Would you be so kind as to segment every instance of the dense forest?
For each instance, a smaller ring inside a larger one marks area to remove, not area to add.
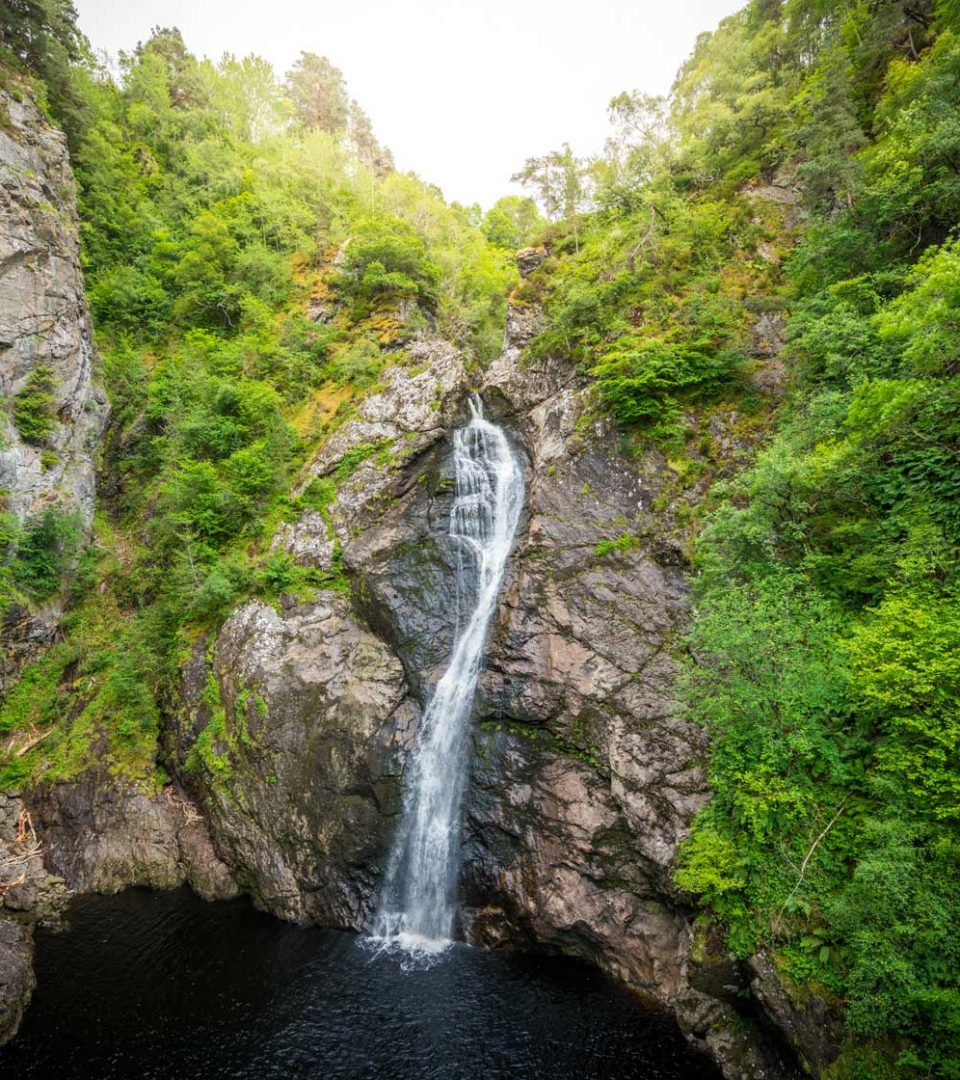
[[[331,62],[307,52],[283,79],[256,57],[197,60],[174,29],[158,29],[109,73],[97,63],[62,0],[14,0],[0,31],[6,85],[29,80],[68,135],[79,191],[84,269],[112,411],[95,536],[88,548],[75,522],[53,509],[21,526],[4,517],[1,602],[39,604],[55,593],[70,592],[63,641],[24,673],[0,710],[0,735],[50,736],[0,763],[0,787],[72,776],[105,750],[117,774],[159,784],[158,719],[188,646],[245,596],[350,588],[342,572],[318,574],[269,549],[278,524],[331,502],[332,483],[296,484],[304,462],[390,366],[411,363],[404,349],[418,333],[440,333],[482,366],[498,350],[506,304],[542,305],[547,319],[529,354],[570,356],[589,377],[595,412],[614,416],[634,453],[659,450],[679,492],[717,470],[709,423],[713,410],[739,410],[754,463],[717,481],[679,524],[693,570],[694,622],[683,648],[682,709],[709,730],[712,801],[698,814],[676,871],[676,886],[699,904],[702,935],[720,934],[738,958],[766,948],[794,985],[843,1009],[850,1039],[830,1076],[960,1078],[960,237],[960,7],[952,0],[755,0],[700,39],[666,100],[626,91],[610,103],[611,135],[602,157],[580,161],[568,147],[528,161],[517,174],[538,201],[509,195],[487,212],[452,204],[416,177],[399,174]],[[784,328],[777,405],[759,399],[750,330],[762,315]],[[42,369],[9,410],[22,437],[41,445],[55,421]],[[511,265],[515,249],[540,244],[547,257],[522,283]],[[365,457],[391,452],[372,443],[340,466],[340,480]],[[216,766],[213,728],[201,748]]]

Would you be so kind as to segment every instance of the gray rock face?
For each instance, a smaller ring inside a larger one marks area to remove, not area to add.
[[[206,824],[195,806],[171,788],[151,797],[133,788],[119,787],[106,773],[86,775],[76,781],[30,792],[23,796],[0,793],[0,1044],[14,1035],[33,988],[33,930],[37,923],[57,923],[72,892],[114,892],[133,884],[168,889],[188,882],[206,899],[224,899],[237,895],[237,884],[214,850]]]
[[[79,261],[74,185],[63,134],[48,124],[27,92],[20,101],[7,91],[0,91],[0,114],[7,118],[0,128],[0,391],[6,404],[0,447],[0,482],[7,510],[23,521],[53,506],[78,513],[85,527],[92,521],[95,493],[94,458],[107,413],[105,397],[95,378],[91,330]],[[60,613],[55,606],[34,616],[22,611],[4,631],[5,654],[0,684],[49,642]],[[13,402],[39,368],[45,368],[50,376],[52,430],[40,443],[24,441],[13,420]]]
[[[179,768],[202,792],[217,844],[242,884],[262,906],[284,918],[360,928],[370,915],[396,800],[395,758],[414,721],[400,662],[381,641],[357,624],[347,601],[329,593],[316,602],[278,611],[256,600],[243,606],[226,622],[208,661],[202,642],[184,676],[185,709],[178,733]],[[211,768],[209,758],[194,766],[191,756],[208,726],[216,725],[208,687],[215,686],[222,710],[222,733],[210,742],[223,765]]]
[[[679,718],[673,700],[674,648],[688,617],[683,555],[648,508],[658,491],[655,461],[634,462],[622,455],[616,428],[591,414],[589,390],[568,363],[550,360],[527,366],[521,349],[538,330],[536,310],[512,309],[503,354],[488,370],[480,388],[488,410],[511,435],[526,462],[528,503],[508,572],[477,700],[473,775],[465,810],[463,855],[464,933],[472,941],[492,947],[545,947],[590,960],[675,1012],[689,1039],[720,1062],[729,1077],[783,1076],[785,1067],[750,1036],[736,1009],[749,977],[723,958],[708,969],[691,961],[692,910],[671,884],[677,848],[707,793],[703,734]],[[285,917],[359,928],[368,925],[400,804],[403,762],[423,706],[449,652],[457,624],[458,554],[447,538],[453,487],[449,431],[464,419],[469,378],[450,347],[424,343],[423,371],[400,369],[320,451],[309,472],[338,483],[328,520],[308,513],[277,542],[306,560],[336,538],[353,585],[352,603],[327,594],[311,605],[248,603],[230,618],[213,646],[200,642],[183,676],[186,708],[176,737],[179,772],[204,801],[217,843],[239,880],[263,906]],[[218,761],[191,758],[219,722]]]
[[[528,247],[517,252],[516,261],[518,269],[522,277],[526,277],[531,273],[546,259],[547,255],[545,248],[541,247]]]
[[[56,922],[67,897],[67,889],[64,880],[48,873],[44,865],[43,848],[32,821],[20,797],[0,793],[0,1045],[15,1034],[35,984],[32,966],[34,925],[38,922]]]
[[[422,337],[406,347],[407,365],[391,367],[383,376],[384,390],[362,401],[355,416],[329,438],[307,470],[302,488],[315,478],[337,478],[337,496],[330,509],[334,535],[344,545],[365,528],[409,486],[417,461],[445,437],[467,389],[468,378],[462,356],[448,343],[438,338]],[[283,541],[288,551],[299,559],[298,550],[311,550],[330,538],[313,511],[307,511],[290,531],[290,538]]]
[[[751,988],[757,1000],[793,1049],[809,1074],[819,1076],[832,1064],[840,1053],[846,1035],[837,1010],[830,1008],[827,1002],[809,992],[802,994],[790,985],[763,951],[749,959],[749,967],[752,975]]]
[[[328,529],[322,514],[315,510],[306,510],[296,523],[282,523],[278,529],[271,544],[271,551],[282,551],[291,557],[299,565],[326,571],[333,568],[336,548],[335,542]]]
[[[58,460],[44,468],[43,447],[23,442],[8,411],[5,421],[5,445],[0,454],[0,482],[9,493],[8,506],[21,520],[57,500],[76,508],[87,522],[92,518],[95,492],[93,458],[106,416],[105,398],[94,377],[91,332],[79,261],[75,195],[64,135],[47,123],[28,95],[21,102],[0,91],[0,105],[9,120],[0,131],[0,384],[8,403],[39,365],[49,365],[53,372],[53,411],[57,418],[47,447]]]
[[[46,864],[56,870],[75,892],[111,893],[133,885],[166,889],[188,883],[206,899],[226,899],[238,894],[237,885],[214,849],[206,826],[197,808],[171,787],[156,795],[147,795],[133,787],[118,786],[109,776],[89,772],[76,781],[30,792],[26,800],[39,833],[43,838]]]
[[[32,963],[33,959],[33,947],[32,926],[0,917],[0,1045],[8,1041],[16,1032],[35,985]]]

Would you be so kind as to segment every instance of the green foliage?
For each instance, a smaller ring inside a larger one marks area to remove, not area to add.
[[[328,58],[302,51],[300,56],[286,78],[286,90],[294,112],[295,120],[306,128],[314,128],[332,133],[343,130],[347,125],[349,110],[349,100],[342,72],[331,64]]]
[[[337,466],[335,472],[336,482],[342,482],[350,478],[359,465],[372,457],[381,449],[383,444],[377,443],[362,443],[353,447],[344,454]]]
[[[865,823],[862,853],[848,884],[831,900],[827,914],[835,935],[844,942],[847,983],[851,1003],[847,1018],[854,1031],[884,1041],[894,1034],[902,1040],[896,1063],[898,1074],[956,1077],[960,1053],[960,908],[954,887],[960,867],[960,847],[955,836],[917,820],[913,815],[898,814],[895,800],[887,812]],[[896,797],[896,787],[879,790],[879,796]]]
[[[36,52],[45,33],[59,39],[76,104],[69,141],[79,197],[81,254],[111,411],[100,490],[109,493],[110,527],[102,524],[96,561],[81,561],[78,523],[51,509],[19,526],[10,514],[0,517],[0,603],[40,603],[58,594],[72,602],[64,635],[46,667],[29,667],[1,722],[15,738],[0,773],[6,783],[73,776],[96,761],[139,779],[156,777],[158,703],[173,691],[184,641],[214,628],[246,597],[310,596],[318,589],[349,590],[339,559],[327,573],[300,566],[269,547],[278,522],[314,505],[328,519],[336,480],[314,480],[301,500],[289,494],[322,442],[391,363],[404,363],[403,342],[422,331],[445,334],[473,358],[491,354],[502,331],[504,285],[513,273],[506,253],[489,242],[469,215],[413,176],[398,176],[361,108],[349,99],[340,73],[326,60],[304,53],[284,83],[259,57],[202,62],[190,53],[177,29],[161,28],[121,58],[116,76],[96,64],[72,29],[72,8],[55,0],[15,5],[0,29],[0,63],[15,45],[19,65],[48,78]],[[25,439],[41,446],[55,429],[53,373],[40,366],[12,402],[13,419]],[[337,472],[342,481],[368,456],[390,451],[378,444],[352,450]],[[211,768],[223,755],[214,724],[209,733]]]
[[[532,344],[533,355],[561,354],[575,358],[596,384],[602,401],[620,422],[668,439],[674,437],[682,406],[717,398],[735,386],[747,366],[747,314],[740,299],[744,291],[775,286],[776,267],[755,259],[753,249],[763,234],[749,222],[746,204],[734,198],[722,202],[707,198],[683,199],[657,181],[642,195],[640,207],[596,215],[581,222],[578,250],[536,272],[533,278],[545,292],[549,326]]]
[[[157,647],[162,640],[161,622],[152,611],[133,616],[119,609],[110,593],[92,589],[65,619],[65,639],[28,667],[0,706],[0,737],[4,738],[0,759],[0,791],[17,787],[26,782],[67,780],[92,767],[105,768],[122,779],[158,784],[163,780],[155,765],[159,720],[157,701],[163,661]],[[101,577],[116,569],[114,558],[99,548],[92,576]]]
[[[786,300],[792,385],[773,437],[750,470],[720,484],[696,548],[695,616],[681,685],[686,714],[711,732],[709,771],[714,795],[682,848],[676,882],[694,894],[740,956],[766,946],[789,978],[844,1005],[852,1040],[844,1056],[863,1076],[956,1077],[960,1052],[960,904],[957,900],[960,716],[960,544],[960,411],[957,240],[957,29],[952,5],[863,4],[756,1],[701,40],[676,82],[668,137],[659,131],[655,105],[626,94],[615,110],[643,121],[633,191],[621,183],[631,139],[610,151],[602,213],[585,225],[581,256],[562,256],[543,284],[553,324],[542,344],[572,353],[597,380],[600,396],[623,421],[656,429],[703,395],[734,392],[745,343],[728,299],[766,295]],[[728,212],[755,184],[791,184],[795,169],[808,217],[780,274],[750,267],[756,224]],[[683,264],[670,263],[672,234],[693,214],[705,224]],[[642,269],[622,284],[616,252],[652,252],[654,266]],[[644,273],[667,302],[646,300],[635,279]],[[722,197],[725,209],[711,228],[709,205]],[[637,244],[644,211],[652,224]]]
[[[15,541],[15,558],[10,567],[11,580],[15,588],[32,601],[41,602],[59,593],[65,585],[68,571],[75,567],[83,542],[83,530],[76,514],[49,508],[36,517],[27,520],[20,529]]]
[[[361,317],[385,303],[392,306],[405,301],[417,303],[430,307],[436,304],[436,288],[441,275],[439,268],[429,260],[425,240],[414,228],[399,219],[381,218],[360,221],[351,239],[338,283],[340,293],[354,302]]]
[[[49,365],[41,364],[31,371],[23,388],[13,397],[13,420],[22,439],[26,442],[38,445],[43,444],[55,429],[57,420],[53,409],[55,384],[53,370]]]
[[[622,423],[635,423],[662,416],[676,405],[676,395],[691,391],[701,394],[709,394],[729,379],[740,357],[735,353],[727,355],[705,352],[688,346],[645,338],[639,340],[624,337],[613,343],[600,361],[590,368],[590,373],[598,385],[602,398]]]
[[[77,12],[71,0],[5,0],[3,14],[0,24],[0,64],[8,64],[39,79],[41,89],[56,117],[72,137],[82,119],[82,103],[77,94],[73,64],[86,55],[89,46],[77,26]]]
[[[485,214],[482,221],[482,230],[489,241],[495,245],[513,252],[534,242],[546,225],[533,199],[516,196],[507,196],[498,200]]]
[[[954,590],[941,596],[928,587],[908,589],[890,595],[860,623],[845,649],[853,681],[858,714],[881,736],[875,751],[877,768],[896,775],[926,814],[940,820],[960,822],[960,670],[960,598]]]
[[[624,533],[614,539],[604,540],[597,543],[595,550],[597,557],[603,557],[613,552],[619,552],[628,551],[636,547],[639,542],[639,538],[633,534],[629,533]]]

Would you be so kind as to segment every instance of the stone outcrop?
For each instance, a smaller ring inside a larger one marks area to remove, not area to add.
[[[240,891],[227,868],[214,850],[206,824],[196,806],[171,786],[156,794],[143,792],[134,785],[119,785],[106,774],[91,772],[75,780],[27,792],[26,801],[36,828],[43,839],[46,865],[56,870],[74,892],[112,893],[133,885],[167,889],[188,883],[202,896],[210,900],[232,898]]]
[[[814,1076],[820,1076],[837,1058],[841,1051],[846,1035],[840,1011],[821,997],[795,986],[781,973],[768,955],[762,951],[748,960],[753,995],[803,1064],[805,1071]]]
[[[9,1040],[16,1032],[35,985],[33,970],[33,949],[32,926],[6,918],[0,918],[0,1045]]]
[[[518,269],[522,277],[528,277],[547,257],[547,250],[543,247],[528,247],[517,252],[516,258]]]
[[[306,487],[312,479],[336,479],[337,495],[330,509],[333,537],[344,546],[377,519],[386,507],[408,490],[410,481],[419,474],[418,462],[448,434],[469,382],[463,357],[450,344],[438,338],[425,336],[406,346],[406,363],[389,368],[382,378],[384,390],[361,401],[356,416],[333,433],[310,464],[301,487]],[[309,544],[323,534],[315,519],[307,521],[306,516],[296,525],[297,544]]]
[[[77,780],[17,795],[0,793],[0,1044],[14,1034],[34,986],[32,966],[34,926],[58,923],[72,892],[114,892],[131,885],[169,889],[187,883],[208,900],[237,896],[238,888],[229,870],[214,850],[206,824],[196,807],[170,786],[156,795],[118,784],[107,773],[88,773]]]
[[[23,801],[18,796],[0,793],[0,1044],[13,1037],[35,985],[32,963],[34,926],[39,922],[56,923],[67,896],[67,887],[63,879],[48,872],[44,864],[43,846]]]
[[[570,364],[557,358],[532,364],[523,350],[540,325],[536,309],[516,306],[509,312],[504,352],[477,381],[487,409],[508,432],[524,462],[528,498],[478,694],[472,779],[467,797],[463,851],[464,933],[487,947],[543,947],[594,962],[675,1013],[689,1039],[720,1062],[729,1077],[776,1076],[788,1070],[776,1052],[753,1035],[742,1003],[752,975],[723,956],[708,963],[692,960],[692,905],[671,883],[677,847],[707,796],[704,734],[678,716],[672,694],[677,643],[688,618],[683,547],[663,527],[661,478],[656,455],[636,461],[622,454],[617,429],[592,409],[589,389]],[[239,880],[261,904],[284,917],[357,928],[369,925],[399,809],[404,763],[424,704],[443,668],[457,627],[460,554],[447,535],[454,490],[450,433],[466,419],[471,377],[454,349],[426,339],[417,345],[417,365],[390,370],[383,388],[328,440],[308,469],[301,490],[316,476],[335,483],[336,493],[323,512],[308,511],[278,533],[277,544],[307,564],[329,569],[337,555],[352,584],[351,600],[326,592],[314,602],[248,603],[230,618],[215,642],[198,642],[183,675],[184,707],[175,733],[175,766],[207,811],[217,845]],[[217,760],[199,752],[206,738]]]
[[[450,432],[465,420],[467,393],[477,389],[524,459],[527,501],[477,697],[472,776],[465,809],[463,857],[464,934],[487,947],[542,947],[589,960],[674,1012],[689,1041],[714,1056],[730,1079],[788,1075],[791,1060],[751,1024],[766,1015],[814,1072],[829,1062],[838,1042],[819,1002],[795,1000],[766,956],[736,964],[718,948],[705,955],[694,942],[692,904],[671,883],[678,847],[707,794],[703,734],[678,715],[673,694],[676,648],[688,616],[683,532],[669,525],[671,495],[661,454],[628,457],[615,427],[592,407],[590,388],[564,358],[529,360],[524,348],[540,328],[536,307],[510,308],[503,353],[484,374],[471,370],[454,347],[428,334],[411,343],[371,396],[330,436],[305,471],[298,492],[306,497],[317,480],[327,496],[277,531],[272,547],[351,586],[303,600],[249,601],[233,613],[215,638],[196,641],[163,740],[179,786],[150,794],[96,773],[18,798],[0,795],[0,1042],[14,1031],[32,988],[32,926],[58,917],[70,890],[109,892],[132,884],[166,888],[187,882],[209,899],[248,891],[259,905],[285,918],[360,929],[369,925],[400,808],[404,766],[422,713],[457,630],[461,554],[447,536],[453,489]],[[79,266],[73,186],[62,135],[46,124],[31,98],[0,95],[0,380],[8,406],[0,454],[0,482],[10,511],[23,523],[51,506],[92,521],[95,454],[107,409],[94,375],[90,327]],[[0,684],[56,636],[61,608],[55,601],[40,610],[16,609],[7,620]],[[759,318],[754,335],[758,390],[778,390],[782,319]],[[27,440],[14,423],[12,403],[43,374],[50,431]],[[731,463],[740,452],[735,416],[714,416],[708,434]],[[518,257],[522,275],[533,274],[548,253],[530,248]],[[761,1014],[744,1011],[748,987]]]
[[[378,869],[385,855],[388,816],[396,811],[395,740],[410,731],[415,715],[407,698],[403,668],[384,643],[357,624],[348,602],[330,593],[314,603],[286,606],[280,613],[259,600],[244,605],[225,623],[209,659],[202,641],[184,675],[184,708],[173,749],[182,773],[203,792],[206,810],[219,846],[240,882],[262,906],[283,917],[359,929],[365,924],[375,900]],[[198,759],[197,743],[207,732],[209,752]]]
[[[150,795],[131,785],[122,785],[105,773],[92,772],[77,779],[17,795],[0,793],[0,1044],[13,1036],[34,986],[32,966],[34,927],[38,924],[57,925],[73,892],[115,892],[132,885],[169,889],[188,883],[205,899],[225,899],[238,895],[238,886],[213,847],[207,826],[196,806],[171,786]]]
[[[63,134],[47,122],[28,91],[0,90],[0,245],[0,392],[6,404],[0,448],[0,487],[6,509],[22,523],[52,507],[79,516],[82,527],[90,526],[94,508],[95,480],[94,458],[106,418],[106,398],[96,380],[90,323],[79,260],[74,184]],[[0,686],[54,638],[61,611],[56,601],[33,613],[23,606],[9,613],[3,632],[3,659]],[[26,440],[14,420],[14,401],[24,390],[37,389],[39,376],[50,432]]]

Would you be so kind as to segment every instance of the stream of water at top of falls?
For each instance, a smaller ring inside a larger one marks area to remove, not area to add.
[[[471,419],[454,433],[455,500],[451,509],[449,533],[459,549],[458,626],[448,664],[426,709],[408,769],[403,815],[390,857],[373,930],[374,940],[382,946],[425,955],[440,952],[450,943],[455,927],[462,801],[468,766],[469,724],[489,628],[497,605],[506,565],[520,517],[524,496],[523,474],[519,462],[503,430],[484,417],[480,396],[470,398]]]

